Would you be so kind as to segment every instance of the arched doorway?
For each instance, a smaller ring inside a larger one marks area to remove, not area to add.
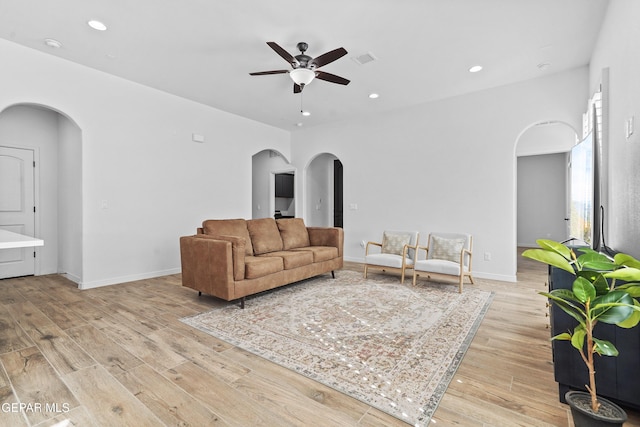
[[[252,156],[252,218],[258,218],[275,217],[277,212],[279,216],[296,216],[296,209],[297,201],[295,196],[295,186],[294,186],[296,170],[280,152],[273,150],[264,150],[257,153]],[[276,190],[276,181],[277,175],[286,175],[291,177],[292,185],[291,194],[279,194]]]
[[[62,273],[77,284],[82,282],[82,164],[81,149],[82,133],[77,124],[66,115],[51,107],[35,104],[25,103],[13,105],[0,112],[0,146],[33,154],[33,188],[28,189],[33,193],[33,212],[32,216],[34,235],[45,240],[45,246],[36,249],[33,267],[27,274],[39,275],[57,273]],[[3,252],[4,261],[12,257],[25,257],[29,254],[13,252]]]
[[[536,239],[543,238],[562,241],[568,238],[567,222],[568,202],[568,154],[577,141],[576,131],[568,124],[556,121],[546,121],[533,124],[525,129],[520,135],[516,143],[517,195],[516,221],[517,225],[517,246],[522,247],[535,246]]]
[[[332,226],[343,227],[343,165],[336,155],[329,153],[322,153],[313,158],[309,163],[305,170],[305,219],[309,226]]]

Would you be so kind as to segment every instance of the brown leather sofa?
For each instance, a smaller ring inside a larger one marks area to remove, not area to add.
[[[334,270],[343,268],[343,246],[344,236],[342,228],[324,227],[306,227],[301,218],[279,219],[264,218],[249,220],[241,219],[205,220],[196,235],[180,237],[180,243],[183,286],[229,301],[240,299],[240,306],[244,308],[245,297],[254,294],[329,272],[335,277]]]

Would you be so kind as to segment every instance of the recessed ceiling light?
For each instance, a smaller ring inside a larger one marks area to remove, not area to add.
[[[306,116],[310,116],[312,114],[308,111],[301,111],[301,114],[306,117]]]
[[[62,43],[57,40],[48,38],[46,39],[44,39],[44,43],[48,46],[52,48],[60,48],[62,47]]]
[[[86,23],[92,28],[99,31],[103,31],[107,30],[107,26],[103,23],[101,21],[95,20],[91,20]]]
[[[369,93],[369,98],[371,99],[375,99],[379,97],[379,94],[377,93],[371,93],[370,95]]]
[[[474,73],[481,71],[483,68],[483,67],[479,65],[474,65],[476,66],[472,66],[469,70],[469,72]]]

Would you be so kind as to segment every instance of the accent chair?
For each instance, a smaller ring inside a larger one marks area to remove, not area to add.
[[[401,275],[401,283],[404,283],[405,271],[412,268],[415,260],[415,248],[418,243],[419,235],[418,231],[383,231],[382,242],[375,242],[371,241],[367,242],[365,252],[364,276],[366,279],[369,268],[384,271],[399,272]]]
[[[426,273],[427,277],[434,275],[454,276],[458,278],[459,288],[459,292],[462,294],[464,278],[467,276],[473,285],[474,281],[472,274],[472,251],[473,239],[471,234],[434,232],[429,234],[427,246],[418,246],[417,249],[416,261],[413,267],[413,284],[415,287],[417,277],[422,273]],[[422,251],[426,252],[425,258],[421,259],[420,255]]]

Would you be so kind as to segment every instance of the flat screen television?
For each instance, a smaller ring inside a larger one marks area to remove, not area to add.
[[[597,139],[597,126],[594,120],[594,129],[580,142],[572,148],[570,157],[570,240],[578,241],[577,244],[585,244],[596,250],[603,250],[602,239],[602,217],[600,195],[600,151]]]

